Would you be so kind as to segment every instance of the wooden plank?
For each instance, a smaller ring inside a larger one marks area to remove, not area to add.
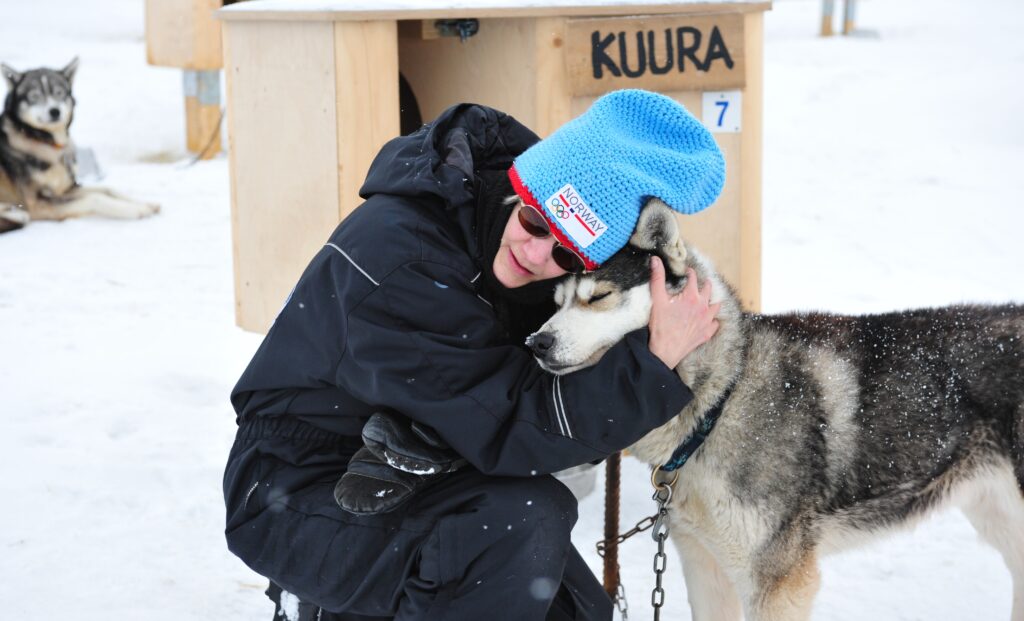
[[[224,24],[222,32],[223,56],[225,70],[225,94],[226,112],[225,117],[228,147],[229,186],[231,209],[233,283],[236,325],[244,328],[241,310],[243,296],[249,289],[242,286],[240,277],[241,263],[239,239],[240,222],[241,218],[237,206],[238,168],[234,145],[238,142],[234,139],[238,130],[232,110],[235,106],[236,96],[235,81],[232,76],[236,71],[237,62],[231,48],[231,39],[229,35],[237,26]],[[243,60],[252,56],[248,50],[253,43],[242,43],[242,49],[247,51],[242,56]],[[246,35],[242,28],[238,28],[240,38]],[[251,86],[247,85],[245,90],[251,90]],[[242,173],[243,178],[247,175]]]
[[[191,68],[198,69],[219,69],[223,67],[222,36],[222,24],[215,17],[216,13],[223,5],[223,0],[193,0],[194,48],[195,54]]]
[[[318,251],[339,219],[338,131],[337,126],[334,24],[303,22],[284,23],[241,22],[224,25],[228,52],[227,77],[233,235],[237,324],[248,330],[266,332],[309,259]]]
[[[566,42],[566,17],[547,17],[533,20],[534,39],[532,63],[535,73],[533,80],[535,88],[533,106],[535,112],[533,129],[542,138],[548,136],[559,127],[573,118],[572,95],[569,88],[566,64],[563,59]]]
[[[707,15],[646,16],[623,18],[582,19],[568,20],[566,58],[571,91],[575,95],[592,95],[623,88],[639,88],[663,92],[690,90],[723,90],[743,87],[745,83],[745,56],[742,14],[715,14]]]
[[[218,69],[222,67],[222,46],[221,25],[214,15],[222,7],[222,0],[145,0],[145,25],[147,61],[151,65],[200,70]]]
[[[185,103],[186,149],[192,153],[196,153],[202,148],[203,144],[202,125],[199,102],[197,97],[186,95]]]
[[[430,19],[423,19],[421,20],[402,20],[398,21],[398,32],[400,37],[431,40],[451,36],[443,33],[438,27],[438,23],[442,20]],[[349,20],[338,20],[341,21],[351,21]]]
[[[337,154],[339,209],[337,219],[341,220],[362,202],[358,194],[372,160],[386,142],[400,134],[397,25],[394,21],[372,22],[338,22],[334,24],[335,46],[334,59],[336,88]]]
[[[220,105],[201,105],[197,97],[186,97],[186,147],[189,152],[202,155],[202,159],[213,159],[221,150],[221,139],[220,135],[221,111]]]
[[[529,127],[535,128],[535,93],[540,81],[533,73],[536,61],[529,53],[534,44],[534,19],[510,19],[506,20],[481,20],[478,34],[463,42],[456,37],[444,37],[430,40],[399,38],[399,59],[401,71],[410,85],[417,99],[422,117],[425,122],[433,119],[449,106],[462,102],[471,102],[490,106],[508,113]]]
[[[398,31],[399,37],[415,39],[436,39],[441,37],[434,24],[435,20],[403,20],[398,22]]]
[[[710,13],[744,13],[770,10],[772,2],[768,1],[686,2],[601,5],[548,3],[544,6],[524,6],[510,2],[508,6],[462,7],[441,6],[409,8],[378,8],[354,7],[342,1],[326,7],[324,1],[279,0],[260,0],[239,3],[218,11],[218,18],[227,21],[344,21],[484,18],[510,18],[576,16],[601,17],[599,16]]]
[[[743,155],[740,184],[741,204],[740,225],[741,229],[740,266],[741,277],[738,283],[738,290],[743,308],[754,313],[761,310],[762,291],[762,225],[763,109],[764,55],[763,13],[747,14],[745,27],[747,56],[747,86],[743,94],[742,110],[743,128],[741,135],[741,148]]]
[[[186,123],[186,145],[188,150],[199,155],[204,159],[210,159],[220,152],[221,145],[220,137],[221,131],[220,70],[206,70],[200,71],[184,70],[184,80]]]

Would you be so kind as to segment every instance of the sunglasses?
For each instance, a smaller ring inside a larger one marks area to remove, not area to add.
[[[553,235],[548,222],[536,208],[521,201],[518,213],[519,223],[527,233],[536,238],[544,238]],[[585,264],[582,258],[574,251],[557,241],[552,249],[552,258],[557,266],[571,274],[579,274],[585,272]]]

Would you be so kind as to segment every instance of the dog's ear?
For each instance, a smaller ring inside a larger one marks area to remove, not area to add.
[[[79,62],[79,58],[76,56],[63,68],[60,71],[65,77],[70,84],[73,80],[75,73],[77,70]]]
[[[636,228],[629,242],[633,246],[660,256],[665,261],[668,274],[679,276],[685,274],[686,266],[685,262],[687,255],[686,249],[680,238],[675,211],[659,199],[652,197],[642,209]]]
[[[13,90],[21,79],[23,74],[4,63],[0,63],[0,69],[7,83],[9,90]]]

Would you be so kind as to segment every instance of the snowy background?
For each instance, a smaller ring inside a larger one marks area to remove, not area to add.
[[[7,619],[269,620],[262,581],[226,551],[222,535],[221,470],[235,429],[227,394],[261,338],[234,327],[227,157],[185,166],[181,72],[145,65],[141,0],[3,0],[0,12],[0,59],[16,67],[62,66],[76,54],[82,58],[75,85],[78,103],[72,135],[78,144],[94,148],[107,173],[106,184],[164,206],[159,217],[131,223],[91,220],[36,224],[0,239],[0,494],[5,500],[0,518],[0,617]],[[766,79],[764,177],[764,310],[819,309],[855,313],[966,301],[1024,301],[1024,121],[1024,37],[1024,3],[1017,0],[861,0],[858,21],[864,36],[818,39],[819,0],[778,0],[766,19]],[[1011,584],[998,554],[980,543],[964,517],[954,510],[866,548],[827,559],[815,620],[1009,619]],[[624,545],[624,577],[633,619],[650,618],[652,541],[645,534]],[[627,459],[622,524],[631,525],[652,510],[644,468]],[[599,497],[584,501],[574,539],[600,573],[593,545],[602,532]],[[687,619],[689,612],[677,557],[670,554],[666,619]]]

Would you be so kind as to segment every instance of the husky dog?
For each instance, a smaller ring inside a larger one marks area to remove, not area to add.
[[[75,150],[68,133],[75,105],[70,87],[79,61],[75,58],[61,70],[42,68],[19,72],[4,64],[0,66],[8,88],[0,123],[0,233],[24,227],[30,220],[55,220],[92,215],[114,218],[131,219],[149,216],[159,211],[159,205],[134,201],[105,188],[82,188],[75,179]]]
[[[961,306],[856,317],[821,314],[759,315],[743,313],[734,294],[700,254],[680,240],[674,215],[664,204],[653,200],[644,210],[630,244],[594,273],[569,278],[555,290],[559,311],[531,338],[544,344],[533,349],[542,367],[560,375],[592,364],[627,332],[646,326],[651,309],[649,257],[662,257],[670,290],[682,288],[687,267],[693,267],[699,279],[713,281],[714,302],[721,302],[718,332],[675,369],[696,397],[680,414],[636,443],[629,451],[655,468],[665,463],[713,408],[721,413],[705,442],[685,465],[670,497],[670,534],[680,554],[695,620],[808,620],[819,581],[818,557],[917,521],[944,505],[958,503],[982,537],[1000,551],[1014,579],[1012,621],[1024,621],[1024,306]]]

